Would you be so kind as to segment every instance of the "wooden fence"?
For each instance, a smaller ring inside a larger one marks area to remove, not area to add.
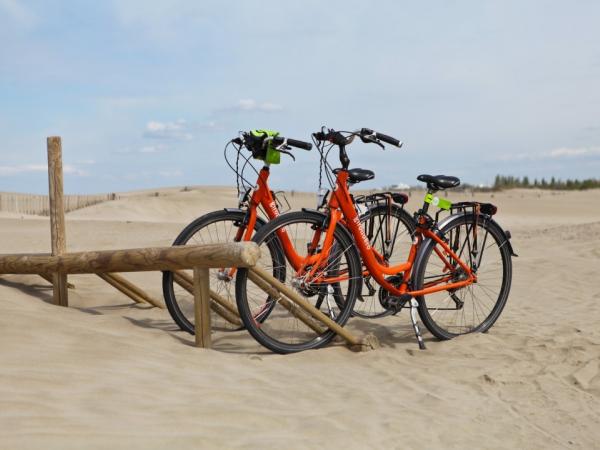
[[[17,193],[10,193],[2,192],[0,195],[0,211],[31,215],[49,216],[49,199],[47,195],[41,195]],[[88,195],[64,195],[64,206],[65,212],[68,212],[83,208],[107,201],[114,200],[118,198],[117,194],[112,193],[110,194]]]
[[[52,282],[54,303],[61,306],[68,306],[68,289],[74,287],[67,282],[67,275],[88,273],[96,275],[135,301],[161,307],[161,303],[151,298],[141,289],[114,272],[155,271],[174,271],[176,282],[194,295],[195,341],[198,347],[211,347],[211,333],[210,314],[211,310],[233,323],[242,324],[236,308],[210,289],[209,268],[234,267],[249,267],[251,279],[272,298],[294,313],[297,317],[316,331],[321,332],[329,328],[343,338],[356,350],[369,350],[378,346],[377,339],[371,334],[359,339],[336,323],[292,289],[282,283],[267,272],[255,266],[260,254],[258,246],[252,242],[235,242],[220,244],[207,244],[199,246],[181,246],[67,253],[66,246],[61,138],[52,136],[48,140],[49,202],[52,254],[0,254],[0,274],[37,274]],[[194,276],[190,277],[181,269],[194,269]]]

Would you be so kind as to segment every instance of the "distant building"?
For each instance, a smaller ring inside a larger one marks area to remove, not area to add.
[[[407,184],[403,183],[398,183],[400,184],[394,184],[388,187],[387,189],[394,190],[406,190],[410,188],[411,187]]]

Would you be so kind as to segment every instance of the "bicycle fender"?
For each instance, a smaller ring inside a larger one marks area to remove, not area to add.
[[[518,257],[518,254],[515,253],[510,240],[511,236],[510,231],[503,229],[490,215],[480,214],[489,222],[499,230],[500,230],[505,239],[505,241],[500,245],[507,245],[510,253],[514,257]],[[444,227],[448,225],[451,221],[458,217],[462,216],[464,214],[458,213],[449,216],[442,220],[438,225],[439,230],[443,232]]]
[[[505,239],[504,243],[500,244],[503,245],[507,245],[510,253],[512,257],[518,257],[518,254],[515,253],[512,246],[510,239],[511,239],[511,235],[510,231],[506,230],[499,225],[492,217],[493,216],[483,215],[487,218],[488,222],[490,222],[496,227],[500,230]]]
[[[247,213],[247,211],[243,209],[237,208],[224,208],[222,209],[228,212],[235,212],[245,214]],[[266,220],[262,218],[257,215],[256,219],[257,223],[261,226],[265,225],[267,222]]]

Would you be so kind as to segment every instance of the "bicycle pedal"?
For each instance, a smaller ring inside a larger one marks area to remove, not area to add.
[[[392,310],[394,315],[398,314],[408,302],[410,302],[412,296],[408,294],[403,294],[399,296],[391,296],[387,297],[386,302],[387,303],[386,308]]]

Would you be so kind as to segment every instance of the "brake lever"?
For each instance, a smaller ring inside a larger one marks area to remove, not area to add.
[[[373,143],[381,147],[383,151],[384,149],[385,151],[385,146],[379,141],[374,137],[371,135],[360,135],[360,137],[364,144],[365,143]]]
[[[290,152],[282,149],[278,149],[279,152],[282,153],[289,155],[293,160],[294,161],[296,161],[295,156]]]

